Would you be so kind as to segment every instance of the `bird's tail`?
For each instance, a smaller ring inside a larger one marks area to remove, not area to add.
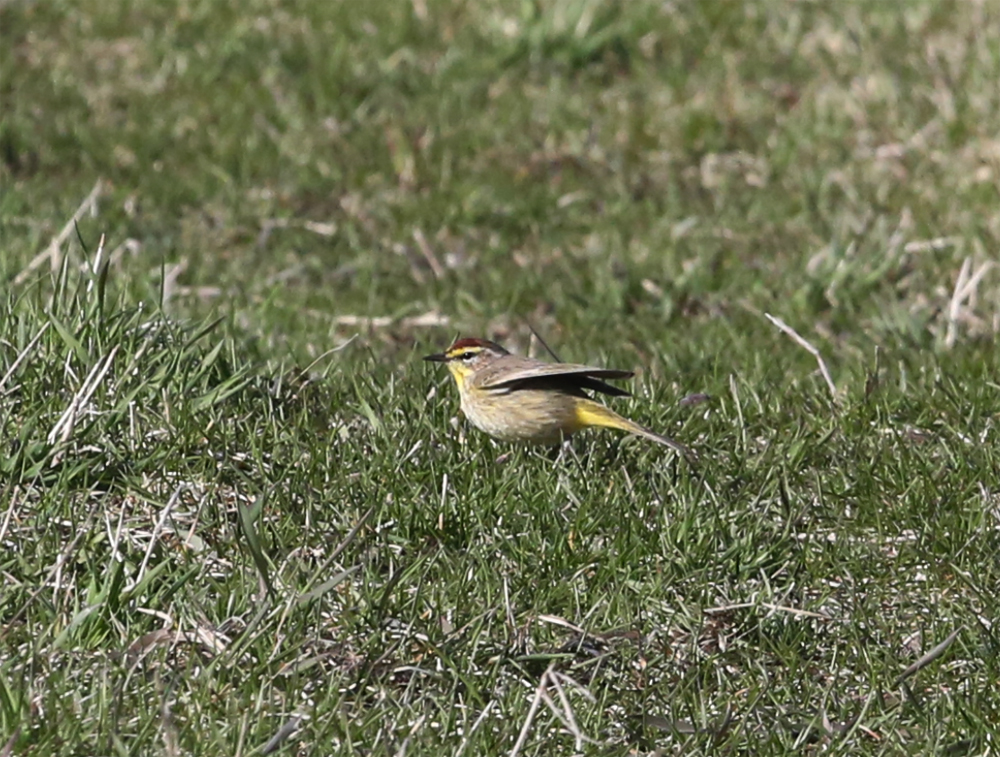
[[[668,437],[656,433],[636,423],[621,416],[602,404],[589,400],[582,400],[577,405],[576,411],[577,421],[581,427],[596,426],[621,430],[668,447],[683,455],[689,463],[697,463],[697,456],[695,452],[686,446]]]

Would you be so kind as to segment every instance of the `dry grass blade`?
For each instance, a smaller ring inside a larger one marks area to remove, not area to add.
[[[21,726],[17,726],[14,730],[10,737],[4,745],[2,749],[0,749],[0,757],[12,757],[14,754],[13,750],[15,743],[19,740],[21,731]]]
[[[178,288],[177,282],[182,274],[186,272],[189,264],[186,258],[183,258],[176,263],[165,267],[163,271],[161,290],[161,301],[164,305],[172,300]]]
[[[762,603],[761,606],[773,612],[781,612],[801,617],[807,617],[826,620],[832,620],[831,616],[821,613],[770,603]]]
[[[916,661],[909,666],[895,679],[894,684],[898,685],[934,661],[941,657],[944,653],[954,642],[960,633],[964,630],[964,626],[959,626],[940,643],[934,647]]]
[[[126,659],[133,665],[137,664],[148,654],[157,647],[174,645],[186,639],[183,631],[179,629],[175,630],[171,629],[172,621],[166,627],[144,634],[131,643],[125,651]]]
[[[335,347],[325,351],[318,356],[301,371],[302,376],[308,377],[313,368],[328,356],[335,354],[343,350],[355,341],[360,335],[356,333],[343,341]]]
[[[560,617],[546,614],[537,615],[537,621],[560,626],[571,630],[580,635],[586,635],[587,633],[585,629]]]
[[[727,613],[734,610],[760,607],[768,610],[772,612],[781,612],[801,617],[807,617],[825,620],[830,620],[834,619],[830,615],[772,603],[764,602],[747,602],[728,605],[718,606],[704,609],[704,613],[709,614],[714,614]]]
[[[828,368],[818,349],[805,339],[778,317],[773,316],[768,313],[764,313],[765,317],[780,330],[788,335],[816,359],[821,373],[827,385],[833,400],[836,401],[836,388]]]
[[[586,698],[592,703],[596,701],[592,693],[570,677],[555,670],[549,678],[558,695],[561,705],[561,713],[546,692],[545,697],[548,705],[555,715],[564,721],[568,730],[573,734],[575,741],[575,748],[577,752],[581,751],[585,743],[596,744],[600,743],[585,734],[579,726],[565,690],[562,684],[564,681],[583,693]]]
[[[0,392],[1,394],[7,382],[36,346],[38,342],[51,325],[51,322],[46,322],[29,343],[18,355],[8,370],[0,380]]]
[[[48,435],[48,444],[62,443],[66,442],[72,433],[78,415],[83,406],[88,402],[108,372],[120,345],[115,345],[103,361],[99,361],[90,372],[66,409]],[[59,460],[60,454],[53,459],[54,464]]]
[[[532,702],[516,743],[509,756],[516,757],[525,742],[541,702],[545,703],[553,715],[574,737],[576,752],[581,751],[585,743],[594,744],[599,743],[586,735],[579,726],[562,682],[568,683],[581,692],[592,702],[596,701],[592,694],[577,682],[555,670],[556,663],[552,661],[541,677]],[[554,701],[548,691],[550,686],[555,689],[559,700],[559,705]]]
[[[439,280],[443,278],[445,274],[445,270],[437,258],[433,249],[428,242],[422,230],[416,227],[413,231],[413,237],[419,249],[426,260],[433,273],[435,278]]]
[[[554,670],[555,663],[551,663],[542,676],[517,739],[508,757],[517,757],[526,741],[537,712],[543,701],[545,694],[545,689],[549,673]]]
[[[959,271],[952,297],[949,302],[947,330],[945,340],[946,347],[951,348],[957,339],[958,322],[961,310],[962,297],[971,269],[971,258],[965,258]]]
[[[336,317],[333,321],[339,326],[347,326],[371,329],[376,328],[384,328],[398,324],[405,328],[423,327],[428,328],[446,326],[450,324],[450,318],[436,311],[432,310],[417,316],[406,317],[401,319],[389,316],[378,316],[372,317],[353,315],[344,315]]]
[[[182,493],[188,488],[188,484],[181,484],[173,493],[169,499],[154,528],[148,545],[142,561],[132,584],[132,587],[138,586],[144,578],[145,572],[155,546],[165,526],[167,520],[172,510],[176,505]]]
[[[542,700],[556,719],[562,723],[563,727],[573,735],[575,740],[575,751],[580,751],[586,738],[578,727],[572,714],[572,710],[568,708],[564,711],[552,698],[547,689],[541,689],[540,693]]]
[[[291,736],[298,730],[300,724],[303,719],[302,715],[296,714],[284,723],[265,745],[260,752],[265,755],[273,753]]]
[[[509,581],[505,575],[502,580],[502,587],[504,599],[504,603],[505,617],[510,633],[517,635],[517,625],[513,608],[511,603]]]
[[[973,307],[978,286],[987,273],[992,269],[994,263],[987,261],[972,273],[972,258],[966,258],[963,262],[948,307],[948,317],[945,341],[945,347],[949,349],[953,347],[957,341],[959,324],[963,315],[963,304],[967,302]]]
[[[416,735],[427,719],[427,715],[425,714],[420,716],[411,728],[398,749],[395,754],[395,757],[405,757],[409,745],[415,733]]]
[[[47,260],[51,261],[51,267],[54,272],[58,270],[61,264],[61,258],[60,251],[62,246],[69,238],[80,219],[96,208],[96,203],[103,191],[104,184],[102,180],[98,180],[88,195],[83,201],[59,233],[50,243],[44,251],[38,255],[22,270],[18,273],[13,282],[15,286],[22,284],[31,274]]]
[[[161,715],[160,721],[161,731],[161,736],[166,757],[178,757],[181,753],[179,742],[179,735],[177,725],[172,713],[172,709],[170,704],[169,691],[162,692]]]
[[[127,646],[125,657],[131,667],[137,665],[157,647],[177,647],[183,644],[197,646],[201,653],[209,657],[216,657],[227,649],[231,640],[213,628],[198,623],[193,630],[173,629],[174,621],[168,616],[164,616],[165,626],[154,631],[144,634]],[[162,613],[151,613],[143,608],[138,609],[143,612],[161,617]]]
[[[488,715],[496,705],[496,700],[490,700],[474,722],[472,726],[467,732],[463,733],[463,738],[458,748],[455,753],[454,757],[461,757],[468,744],[471,737],[477,730]]]
[[[5,513],[2,525],[0,525],[0,545],[5,541],[11,522],[14,517],[16,507],[22,500],[19,496],[20,493],[18,487],[8,484],[0,493],[4,497],[9,496],[9,504]]]
[[[264,219],[261,224],[263,234],[269,234],[271,230],[276,228],[281,229],[303,229],[324,237],[333,237],[337,232],[338,228],[336,223],[330,222],[321,222],[306,220],[300,220],[285,218]]]

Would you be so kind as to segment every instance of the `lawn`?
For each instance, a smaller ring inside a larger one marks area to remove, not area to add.
[[[371,3],[192,0],[11,1],[0,12],[0,755],[786,755],[995,755],[1000,753],[1000,489],[996,448],[1000,365],[1000,7],[985,0],[883,2],[375,0]],[[460,335],[490,337],[521,354],[608,366],[637,371],[614,409],[697,450],[697,466],[658,446],[604,430],[580,434],[560,456],[493,441],[464,422],[447,372],[419,359]]]

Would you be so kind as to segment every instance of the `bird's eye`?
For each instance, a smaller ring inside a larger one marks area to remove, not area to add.
[[[471,360],[477,353],[469,351],[462,353],[458,358],[463,361]]]

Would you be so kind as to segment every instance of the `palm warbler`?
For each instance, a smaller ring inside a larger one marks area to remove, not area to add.
[[[621,430],[670,447],[690,461],[697,459],[689,448],[623,417],[588,396],[587,390],[614,396],[629,396],[628,392],[606,383],[601,379],[624,379],[634,376],[633,371],[599,368],[573,364],[551,363],[513,355],[501,346],[488,340],[464,338],[456,341],[445,352],[426,356],[424,360],[445,363],[457,384],[461,399],[461,409],[475,427],[500,440],[554,446],[581,430],[590,427],[603,427]]]

